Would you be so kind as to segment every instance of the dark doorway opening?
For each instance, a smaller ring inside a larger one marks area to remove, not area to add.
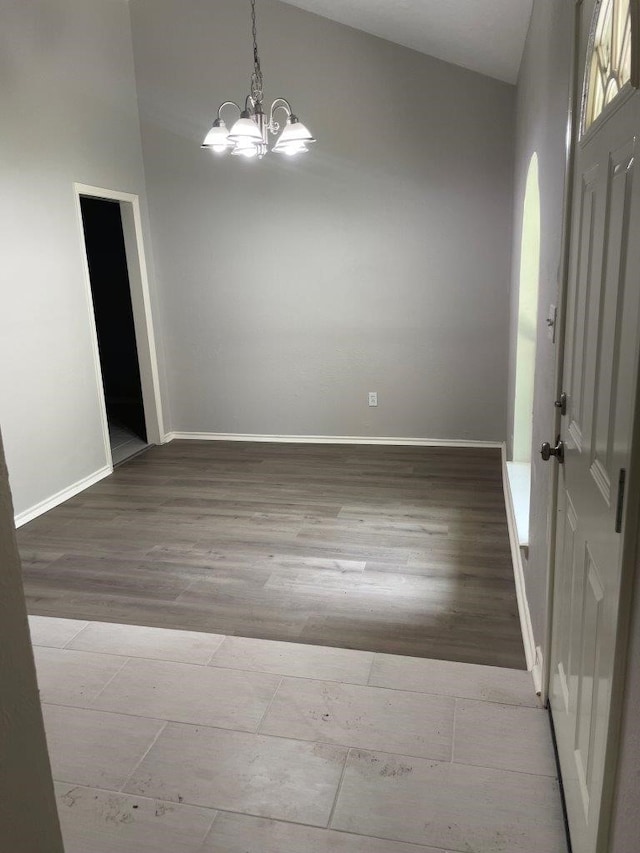
[[[119,202],[81,196],[80,201],[99,351],[113,463],[117,464],[148,447],[138,355],[124,236]]]

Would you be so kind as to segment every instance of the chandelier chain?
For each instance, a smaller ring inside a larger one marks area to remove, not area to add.
[[[251,0],[251,17],[253,45],[254,71],[252,77],[252,94],[256,102],[261,103],[263,99],[263,81],[258,50],[257,39],[257,31],[255,5],[255,0]]]

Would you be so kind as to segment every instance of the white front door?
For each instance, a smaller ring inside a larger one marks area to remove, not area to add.
[[[640,322],[640,94],[624,81],[631,65],[624,53],[629,2],[584,0],[583,14],[589,16],[581,36],[580,55],[586,63],[585,127],[576,152],[563,382],[568,404],[561,424],[566,460],[560,465],[551,664],[550,702],[555,729],[574,853],[607,853],[607,817],[612,779],[610,759],[615,746],[610,738],[613,674],[618,645],[625,477],[629,470],[637,378]],[[595,9],[589,42],[589,24]]]

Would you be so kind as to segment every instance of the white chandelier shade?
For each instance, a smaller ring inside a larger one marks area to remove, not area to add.
[[[228,138],[231,142],[236,143],[240,142],[251,141],[255,144],[262,144],[263,138],[257,123],[247,115],[247,117],[242,117],[237,120],[229,132]]]
[[[219,155],[229,152],[234,155],[261,159],[269,149],[269,139],[272,135],[277,137],[271,151],[292,156],[309,151],[308,145],[316,141],[308,129],[293,113],[289,102],[283,98],[276,98],[270,106],[268,118],[263,108],[263,82],[257,45],[255,10],[255,0],[250,0],[253,38],[254,70],[251,79],[251,88],[243,110],[235,101],[226,101],[218,108],[217,115],[201,146]],[[221,115],[223,109],[232,107],[237,110],[239,116],[229,130]],[[274,116],[278,109],[284,110],[286,114],[286,123],[283,129]]]
[[[210,149],[217,153],[222,153],[228,149],[232,144],[229,138],[229,132],[223,119],[216,119],[212,127],[205,137],[201,147]]]
[[[258,148],[254,142],[250,139],[238,139],[231,152],[234,155],[240,155],[250,159],[258,155]]]
[[[290,115],[286,125],[273,147],[273,151],[291,155],[299,152],[308,151],[307,145],[315,141],[312,135],[305,125],[300,122],[295,115]]]

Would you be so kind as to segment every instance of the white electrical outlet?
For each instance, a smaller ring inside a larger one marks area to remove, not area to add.
[[[377,392],[368,392],[368,403],[369,407],[378,407],[378,397]]]

